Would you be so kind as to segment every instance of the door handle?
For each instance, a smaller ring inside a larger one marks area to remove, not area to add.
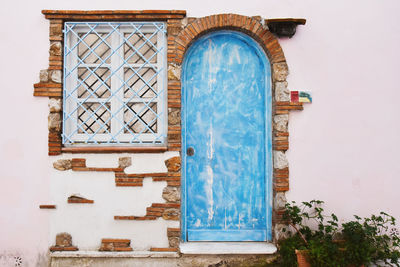
[[[195,152],[194,148],[192,147],[188,147],[187,150],[187,156],[193,156]]]

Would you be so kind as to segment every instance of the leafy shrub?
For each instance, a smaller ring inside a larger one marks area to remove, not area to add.
[[[392,266],[400,266],[398,262],[400,258],[400,239],[399,234],[395,227],[395,218],[383,212],[378,216],[374,215],[368,218],[363,219],[359,216],[355,216],[355,220],[344,223],[339,227],[337,215],[333,214],[329,216],[325,215],[322,207],[323,201],[317,200],[314,200],[298,205],[294,202],[286,204],[285,212],[283,217],[289,226],[288,231],[289,237],[279,242],[279,251],[281,258],[281,265],[285,267],[297,266],[297,262],[295,250],[307,250],[308,255],[311,265],[317,267],[330,267],[359,266],[373,263],[379,266],[381,263]]]

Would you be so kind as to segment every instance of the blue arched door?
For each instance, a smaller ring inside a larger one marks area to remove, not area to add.
[[[232,31],[222,31],[209,34],[197,40],[190,48],[185,57],[183,68],[183,106],[182,110],[183,132],[183,184],[182,233],[185,241],[265,241],[271,239],[271,171],[272,167],[271,142],[271,112],[270,65],[264,53],[254,41],[246,35]]]

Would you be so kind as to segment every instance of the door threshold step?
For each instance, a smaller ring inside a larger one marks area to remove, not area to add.
[[[276,246],[272,243],[266,242],[187,242],[179,244],[181,254],[274,254],[277,250]]]

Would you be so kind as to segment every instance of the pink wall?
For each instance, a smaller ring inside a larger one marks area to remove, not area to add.
[[[2,63],[0,67],[3,100],[0,109],[3,124],[0,142],[1,179],[0,210],[0,255],[11,253],[22,255],[25,260],[33,265],[39,253],[46,253],[48,240],[48,211],[38,209],[38,205],[49,201],[49,167],[52,161],[47,155],[47,99],[32,97],[32,84],[38,81],[39,70],[47,68],[48,48],[48,23],[40,13],[41,9],[186,9],[189,16],[201,16],[220,13],[237,13],[245,15],[260,15],[266,18],[289,17],[302,17],[307,19],[307,25],[298,27],[298,33],[291,39],[280,39],[291,73],[288,78],[291,90],[307,90],[312,92],[314,103],[306,106],[304,111],[290,114],[290,148],[288,152],[291,176],[291,190],[287,197],[296,200],[309,200],[315,198],[326,200],[328,208],[344,218],[350,218],[352,214],[367,215],[384,209],[400,219],[397,191],[400,185],[400,166],[397,162],[400,147],[399,98],[398,73],[400,69],[400,32],[399,1],[346,0],[326,1],[310,0],[306,1],[286,0],[277,1],[267,0],[227,1],[205,0],[201,1],[165,0],[130,1],[119,0],[111,1],[102,0],[94,1],[71,0],[67,1],[53,0],[28,1],[16,0],[3,5],[0,10]]]

